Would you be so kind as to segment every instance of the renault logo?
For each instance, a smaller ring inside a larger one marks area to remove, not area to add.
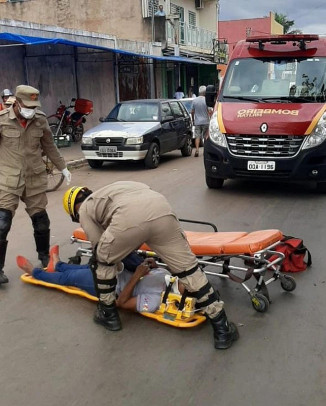
[[[266,133],[267,129],[268,131],[268,127],[267,123],[263,123],[262,125],[261,123],[260,129],[262,133]]]
[[[110,144],[111,140],[110,138],[107,138],[106,141],[107,144]]]

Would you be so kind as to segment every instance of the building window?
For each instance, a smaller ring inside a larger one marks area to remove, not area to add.
[[[148,0],[148,15],[151,16],[157,12],[159,8],[159,0]]]
[[[191,11],[190,10],[188,15],[189,21],[189,25],[191,28],[195,28],[197,26],[196,21],[196,13]]]

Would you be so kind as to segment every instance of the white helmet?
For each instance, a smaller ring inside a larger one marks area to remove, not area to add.
[[[1,97],[12,96],[14,95],[12,91],[9,89],[4,89],[1,94]]]

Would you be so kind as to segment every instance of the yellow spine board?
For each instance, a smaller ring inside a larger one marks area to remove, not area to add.
[[[184,312],[178,311],[177,306],[181,299],[181,295],[170,293],[167,302],[167,306],[161,304],[161,308],[154,313],[148,313],[142,312],[140,314],[146,317],[154,319],[162,323],[181,328],[187,328],[196,326],[204,322],[207,318],[202,314],[198,313],[194,313],[194,298],[186,298]],[[20,277],[23,282],[35,285],[42,286],[49,288],[54,288],[65,292],[69,294],[77,295],[97,302],[98,298],[89,294],[81,289],[75,287],[58,285],[38,280],[27,274],[24,274]]]

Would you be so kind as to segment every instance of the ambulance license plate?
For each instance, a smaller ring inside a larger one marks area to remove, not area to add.
[[[99,152],[102,153],[116,153],[117,151],[117,147],[115,146],[100,146],[99,148]]]
[[[247,164],[247,169],[250,171],[274,171],[275,169],[275,161],[248,161]]]

